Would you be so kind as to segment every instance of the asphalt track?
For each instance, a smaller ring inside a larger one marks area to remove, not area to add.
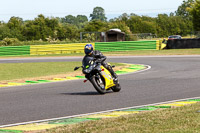
[[[153,57],[155,56],[147,57],[127,57],[112,57],[107,60],[110,62],[116,62],[151,65],[151,70],[133,74],[119,76],[120,84],[121,82],[122,90],[118,93],[109,93],[105,95],[100,95],[95,91],[93,87],[89,82],[83,84],[82,80],[70,81],[65,81],[53,83],[38,84],[26,86],[0,88],[0,125],[4,125],[38,120],[54,118],[102,111],[149,104],[194,97],[199,97],[200,93],[200,56],[167,56]],[[39,62],[71,61],[81,61],[81,58],[77,57],[73,58],[58,57],[57,58],[53,58],[9,59],[0,59],[0,63]]]

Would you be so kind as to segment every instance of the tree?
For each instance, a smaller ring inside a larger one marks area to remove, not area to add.
[[[157,33],[158,37],[165,37],[171,35],[186,35],[191,33],[192,27],[191,21],[183,18],[184,17],[178,16],[169,16],[166,14],[159,14],[156,20],[156,25]]]
[[[65,16],[62,20],[63,23],[76,24],[77,24],[76,17],[75,17],[71,15],[67,15],[69,16]]]
[[[191,17],[189,13],[188,8],[190,8],[194,2],[194,0],[186,0],[188,1],[184,0],[182,4],[182,5],[179,6],[177,10],[178,11],[175,11],[176,16],[180,16],[184,18],[192,20],[191,19]]]
[[[34,20],[28,20],[30,21],[26,21],[23,34],[26,38],[26,40],[39,40],[41,38],[40,35],[39,30],[38,32],[39,29],[37,25],[35,23],[34,25]]]
[[[39,39],[45,40],[50,37],[54,39],[58,38],[57,37],[57,29],[59,26],[59,24],[58,19],[54,18],[45,18],[41,13],[39,16],[32,21],[27,21],[25,24],[24,32],[24,36],[28,37],[27,38],[27,40],[41,40]]]
[[[94,20],[85,25],[84,30],[84,31],[91,32],[102,32],[107,30],[106,26],[107,28],[107,22],[104,22],[100,20]]]
[[[7,37],[10,37],[8,38],[12,37],[9,27],[5,24],[0,24],[0,40],[2,40]]]
[[[107,19],[105,16],[105,12],[103,8],[101,7],[95,7],[93,10],[93,12],[94,13],[90,14],[91,20],[97,20],[106,21]]]
[[[35,18],[35,20],[33,22],[34,26],[34,30],[36,35],[35,38],[36,36],[35,40],[39,40],[40,39],[44,40],[48,37],[47,32],[48,34],[47,29],[45,22],[45,16],[41,14],[40,15],[39,14],[37,18]]]
[[[88,20],[87,16],[83,15],[77,15],[77,19],[78,23],[83,23],[88,22]]]
[[[70,24],[75,25],[79,28],[83,27],[83,26],[87,21],[88,23],[88,19],[87,16],[83,15],[77,15],[77,17],[71,15],[67,15],[69,16],[65,16],[64,18],[61,18],[61,23],[66,23]]]
[[[192,19],[194,28],[196,31],[200,31],[200,0],[196,0],[194,4],[192,6],[190,10],[191,16],[192,14]]]
[[[127,22],[130,16],[126,13],[123,13],[120,17],[119,15],[119,20],[126,22]]]
[[[11,17],[7,24],[8,28],[9,26],[10,32],[13,38],[17,38],[22,41],[23,39],[24,41],[24,38],[22,34],[23,26],[23,19],[18,17]]]
[[[58,39],[61,40],[67,40],[65,39],[70,40],[75,40],[79,39],[80,35],[77,27],[74,25],[66,23],[66,24],[59,25],[61,26],[58,28]]]
[[[159,14],[157,18],[156,19],[156,25],[157,33],[158,37],[165,37],[170,35],[172,33],[169,33],[169,29],[170,25],[169,18],[167,14]]]

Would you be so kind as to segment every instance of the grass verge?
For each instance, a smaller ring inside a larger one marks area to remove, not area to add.
[[[78,124],[70,125],[49,130],[45,131],[45,133],[99,133],[145,133],[143,132],[152,133],[190,133],[199,132],[200,130],[200,113],[197,113],[198,110],[200,110],[200,103],[196,103],[198,104],[194,104],[181,107],[178,107],[170,109],[166,109],[156,110],[158,111],[145,112],[137,114],[122,116],[118,118],[104,119],[95,121],[91,121]]]
[[[129,55],[138,56],[136,55],[140,56],[153,55],[157,56],[156,55],[160,56],[165,55],[200,55],[200,49],[171,49],[167,50],[148,50],[134,51],[118,52],[114,52],[104,53],[107,55]]]
[[[67,74],[74,73],[74,71],[73,71],[75,66],[81,66],[81,62],[41,62],[39,63],[1,63],[0,66],[0,74],[1,74],[0,78],[0,82],[7,81],[9,81],[19,79],[37,78],[45,77],[43,76],[48,76],[53,77],[57,75],[62,75],[66,76]],[[110,63],[117,66],[122,66],[125,64],[115,63]],[[77,72],[81,73],[81,69]]]

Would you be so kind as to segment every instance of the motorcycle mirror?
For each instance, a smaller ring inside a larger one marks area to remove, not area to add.
[[[81,67],[75,67],[74,70],[75,71],[79,69]]]
[[[111,67],[114,68],[116,66],[114,65]]]

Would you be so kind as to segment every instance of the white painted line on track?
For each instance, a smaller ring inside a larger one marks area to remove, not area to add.
[[[200,99],[200,97],[195,97],[191,98],[188,98],[175,100],[163,102],[151,104],[143,105],[129,107],[116,109],[104,111],[97,112],[84,114],[75,115],[63,117],[55,118],[40,120],[33,121],[27,122],[17,123],[15,124],[1,125],[0,128],[15,126],[30,124],[37,123],[45,122],[55,120],[66,119],[70,118],[81,117],[91,115],[105,113],[116,111],[119,111],[129,109],[139,108],[147,106],[153,106],[161,104],[165,104],[175,102],[188,100],[193,99]]]
[[[136,73],[143,72],[148,70],[152,68],[151,67],[150,65],[138,64],[131,64],[133,65],[142,65],[146,67],[147,67],[147,68],[140,70],[134,71],[136,72],[131,72],[123,74],[119,74],[122,75],[126,75]],[[123,63],[125,64],[129,64],[131,63]]]

